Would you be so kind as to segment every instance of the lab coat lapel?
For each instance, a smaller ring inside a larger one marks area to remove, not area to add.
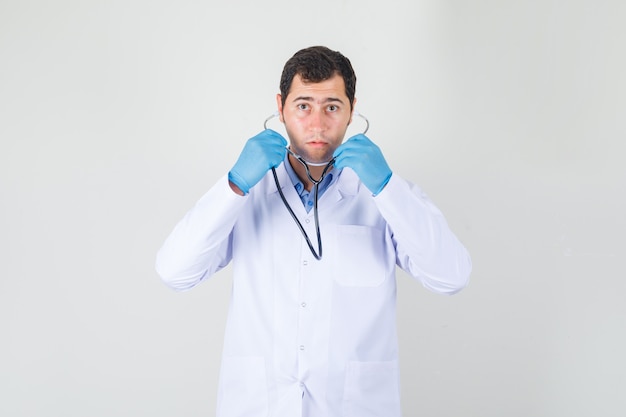
[[[308,213],[306,211],[295,188],[283,163],[276,168],[276,173],[283,193],[287,201],[296,215],[300,218],[306,217]],[[280,199],[280,196],[274,182],[273,176],[270,172],[271,180],[267,190],[267,195],[276,194],[276,198]]]
[[[328,188],[320,200],[319,211],[322,212],[327,207],[332,207],[339,203],[340,201],[353,198],[358,193],[358,179],[352,170],[344,169],[342,171],[337,173],[338,177],[334,183]]]

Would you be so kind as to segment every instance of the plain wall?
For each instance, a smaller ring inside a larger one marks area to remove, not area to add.
[[[180,217],[234,163],[246,139],[261,131],[264,118],[273,112],[282,64],[299,48],[322,43],[349,56],[357,72],[358,110],[370,118],[369,135],[382,149],[393,171],[421,186],[438,205],[473,257],[474,269],[469,288],[452,298],[432,294],[400,271],[398,275],[403,408],[406,416],[569,416],[623,416],[626,412],[626,275],[625,271],[626,153],[626,3],[621,1],[325,1],[54,1],[0,1],[0,415],[14,417],[213,416],[231,272],[229,268],[190,292],[176,293],[163,286],[154,270],[155,253]]]

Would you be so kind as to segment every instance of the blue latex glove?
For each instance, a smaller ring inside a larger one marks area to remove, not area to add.
[[[368,137],[363,134],[357,134],[349,139],[337,148],[334,153],[335,161],[334,166],[340,169],[346,167],[351,168],[359,177],[365,186],[371,191],[373,195],[377,195],[383,189],[390,179],[392,172],[384,158],[380,148],[371,141]]]
[[[255,185],[261,180],[268,170],[279,165],[285,158],[287,141],[282,135],[270,129],[266,129],[257,135],[247,141],[237,161],[228,174],[228,179],[233,183],[245,194]]]

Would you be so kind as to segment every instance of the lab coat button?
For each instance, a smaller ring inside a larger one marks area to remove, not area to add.
[[[303,266],[307,266],[308,265],[308,261],[306,260],[303,261]]]
[[[305,223],[308,223],[306,224],[310,223],[310,219],[306,218],[308,219],[305,219]]]
[[[305,349],[304,345],[300,345],[299,348],[301,351],[304,351]]]
[[[305,308],[306,306],[306,302],[302,302],[301,305],[302,308]]]

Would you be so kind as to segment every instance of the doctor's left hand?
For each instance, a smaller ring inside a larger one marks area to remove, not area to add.
[[[346,167],[351,168],[359,177],[365,186],[375,195],[381,192],[391,177],[391,170],[379,147],[366,136],[361,133],[353,136],[336,149],[333,155],[335,158],[335,167],[340,169]]]

